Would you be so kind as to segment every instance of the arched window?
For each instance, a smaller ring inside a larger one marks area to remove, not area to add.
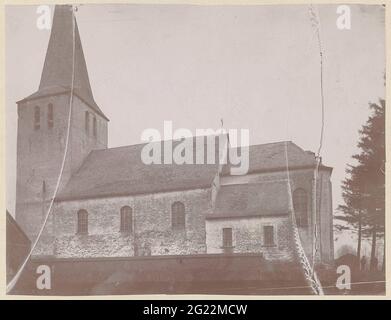
[[[77,216],[78,222],[77,229],[77,233],[80,234],[88,234],[88,213],[86,210],[82,209],[78,211]]]
[[[53,104],[49,103],[51,104],[48,104],[48,111],[47,118],[48,124],[48,128],[53,128],[54,115],[53,112]]]
[[[93,135],[96,139],[97,135],[97,120],[95,116],[93,118]]]
[[[40,129],[40,108],[39,106],[35,106],[34,113],[34,129],[36,130]]]
[[[185,228],[185,207],[183,203],[181,202],[176,202],[172,204],[171,212],[172,218],[171,216],[172,222],[172,228],[175,229],[180,229]]]
[[[293,203],[295,214],[297,226],[301,227],[305,227],[308,226],[308,207],[307,194],[305,190],[303,189],[298,189],[294,191],[293,196]]]
[[[120,231],[123,232],[131,232],[132,230],[132,208],[128,206],[125,206],[120,209],[120,214],[121,218],[120,223]]]
[[[89,132],[89,112],[87,111],[85,111],[85,130],[88,135]]]

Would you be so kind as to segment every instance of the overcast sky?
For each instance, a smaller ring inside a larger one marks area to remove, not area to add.
[[[320,68],[317,40],[309,17],[308,6],[196,6],[172,5],[82,5],[76,14],[95,100],[109,118],[109,147],[140,143],[141,131],[150,127],[162,130],[164,120],[172,120],[175,128],[218,128],[223,117],[225,128],[250,129],[250,144],[291,140],[306,150],[316,151],[319,145],[321,112],[319,84]],[[321,24],[321,38],[324,54],[325,133],[322,153],[323,163],[334,168],[332,179],[334,208],[341,202],[340,183],[344,177],[346,164],[357,150],[358,131],[369,115],[368,102],[385,96],[383,73],[385,68],[384,7],[372,5],[350,5],[352,17],[351,30],[339,30],[336,26],[336,5],[318,6]],[[38,87],[50,31],[36,29],[36,6],[7,6],[6,11],[6,148],[7,209],[13,214],[15,199],[16,130],[17,118],[15,102],[36,91]]]

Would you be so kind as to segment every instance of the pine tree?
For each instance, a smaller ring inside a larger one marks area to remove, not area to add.
[[[384,236],[385,226],[385,100],[380,99],[379,104],[371,103],[370,106],[372,113],[366,123],[359,132],[360,138],[357,146],[358,146],[361,152],[352,156],[357,162],[357,166],[349,165],[346,171],[349,175],[342,183],[342,194],[345,204],[338,207],[343,216],[336,216],[337,219],[345,221],[350,227],[358,232],[358,242],[357,251],[358,259],[360,259],[361,241],[363,235],[371,235],[372,238],[370,264],[372,270],[376,267],[375,264],[376,245],[378,236]]]
[[[353,156],[363,168],[361,175],[361,179],[365,182],[363,186],[364,187],[363,200],[367,211],[368,223],[371,227],[372,241],[370,264],[372,270],[376,267],[375,262],[376,244],[378,236],[384,236],[385,222],[385,100],[380,100],[378,104],[373,103],[369,105],[373,113],[360,131],[360,139],[358,146],[362,152]]]
[[[356,232],[358,237],[356,253],[358,266],[360,265],[361,253],[361,247],[363,234],[367,232],[367,221],[365,213],[365,209],[362,202],[362,197],[363,183],[360,179],[360,170],[362,170],[361,166],[356,167],[349,165],[345,172],[349,175],[342,183],[342,196],[346,205],[340,205],[337,210],[343,214],[334,217],[346,223],[337,225],[337,230],[350,230]]]

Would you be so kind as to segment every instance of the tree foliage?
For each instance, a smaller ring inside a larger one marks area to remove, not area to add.
[[[380,99],[378,104],[372,102],[370,105],[371,114],[366,122],[359,131],[360,137],[357,145],[360,151],[351,157],[356,161],[356,165],[348,164],[346,171],[347,176],[342,183],[342,196],[345,204],[338,207],[339,214],[335,218],[346,223],[338,225],[337,229],[342,230],[348,228],[356,231],[360,228],[364,236],[372,235],[372,241],[376,241],[377,235],[384,235],[385,227],[385,100]]]

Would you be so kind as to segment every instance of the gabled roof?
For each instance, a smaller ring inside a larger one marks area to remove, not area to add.
[[[62,191],[57,196],[56,201],[76,199],[132,195],[205,188],[210,187],[219,171],[219,139],[215,136],[216,141],[215,156],[215,164],[195,164],[196,147],[199,142],[204,145],[204,163],[206,163],[207,139],[203,137],[189,138],[185,141],[192,141],[193,147],[194,164],[163,164],[144,164],[141,158],[141,153],[146,144],[141,144],[123,147],[92,151],[87,157],[79,170],[75,173]],[[249,173],[261,171],[286,170],[285,155],[285,142],[251,146],[249,154]],[[313,153],[304,151],[291,142],[287,142],[289,163],[289,169],[315,166],[315,158]],[[218,196],[248,199],[245,197],[236,197],[234,193],[241,192],[245,194],[249,191],[259,194],[255,186],[241,186],[237,187],[223,186],[220,192],[224,191],[229,193]],[[277,182],[274,184],[260,185],[262,191],[265,195],[281,193],[285,186]],[[161,146],[162,158],[164,154],[164,142],[160,141],[153,144]],[[223,169],[227,176],[229,173],[229,165],[225,165]],[[182,141],[176,140],[173,143],[173,150]],[[246,209],[248,214],[252,210],[251,206]],[[288,209],[284,210],[280,213],[286,213]],[[266,214],[267,210],[261,213]]]
[[[102,116],[107,119],[96,103],[93,96],[81,42],[77,23],[73,16],[71,5],[56,5],[53,18],[52,28],[38,91],[18,102],[40,98],[46,96],[70,92],[74,70],[74,93]],[[75,29],[75,42],[73,45],[73,25]],[[73,51],[75,64],[73,65]]]
[[[290,211],[290,202],[288,190],[288,183],[284,180],[273,181],[258,183],[240,184],[222,185],[219,190],[216,200],[214,212],[206,217],[209,219],[228,218],[250,217],[259,216],[265,216],[288,215]]]
[[[58,194],[56,200],[69,200],[81,198],[88,198],[127,195],[131,195],[152,193],[191,189],[197,189],[210,187],[218,172],[218,147],[216,146],[216,159],[215,164],[163,164],[144,164],[141,158],[141,154],[142,150],[146,144],[139,144],[130,146],[92,151],[88,156],[79,170],[73,175],[63,191]],[[161,146],[162,159],[164,154],[164,142],[156,142],[153,144]],[[197,141],[205,137],[197,137],[189,139],[193,139],[193,148],[196,149]],[[177,140],[173,142],[173,150],[181,142]],[[205,156],[206,159],[206,139],[204,139]],[[196,153],[193,151],[194,157]]]
[[[286,170],[288,162],[289,169],[309,167],[316,165],[315,154],[309,151],[305,151],[289,140],[279,142],[255,145],[248,147],[243,147],[241,152],[247,149],[249,153],[249,169],[248,173],[276,170]],[[231,165],[227,164],[223,170],[223,175],[229,175]],[[237,148],[233,148],[235,152],[237,152]]]
[[[23,238],[24,241],[30,245],[31,241],[30,240],[23,230],[19,225],[11,214],[6,209],[6,222],[7,226],[6,227],[7,237],[11,236],[15,236],[21,238]],[[12,235],[12,233],[15,233],[16,231],[17,235]],[[12,243],[8,243],[7,241],[7,245],[12,245]]]

